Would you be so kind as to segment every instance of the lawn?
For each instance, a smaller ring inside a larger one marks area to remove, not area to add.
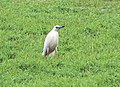
[[[0,87],[120,87],[120,0],[1,0],[0,5]],[[52,29],[54,25],[63,25],[66,27],[59,31],[59,45],[58,47],[59,57],[58,60],[55,56],[47,58],[42,56],[42,52],[44,40],[48,32]]]

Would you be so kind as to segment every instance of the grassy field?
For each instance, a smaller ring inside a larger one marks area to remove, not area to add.
[[[1,0],[0,3],[0,87],[120,87],[120,0]],[[59,49],[58,47],[59,54],[59,58],[54,57],[46,58],[41,55],[43,47],[43,43],[46,35],[53,27],[55,25],[63,25],[66,27],[59,31]]]

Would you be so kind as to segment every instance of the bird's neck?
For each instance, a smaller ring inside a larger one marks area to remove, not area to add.
[[[57,30],[58,29],[54,28],[51,30],[57,32]]]

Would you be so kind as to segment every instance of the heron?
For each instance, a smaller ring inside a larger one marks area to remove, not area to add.
[[[44,42],[44,46],[42,54],[44,56],[49,56],[50,54],[54,55],[55,53],[58,57],[58,50],[57,52],[58,42],[58,30],[64,27],[64,26],[57,25],[53,27],[53,28],[47,35]]]

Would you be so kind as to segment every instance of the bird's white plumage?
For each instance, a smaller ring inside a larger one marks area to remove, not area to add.
[[[46,50],[46,48],[49,48],[49,52],[53,51],[57,46],[58,42],[58,32],[56,31],[53,31],[49,32],[45,40],[44,46]]]
[[[45,39],[43,51],[42,55],[47,56],[51,53],[53,53],[51,52],[57,53],[58,39],[58,30],[63,27],[65,26],[61,26],[57,25],[58,26],[54,26],[54,27],[48,34]]]

